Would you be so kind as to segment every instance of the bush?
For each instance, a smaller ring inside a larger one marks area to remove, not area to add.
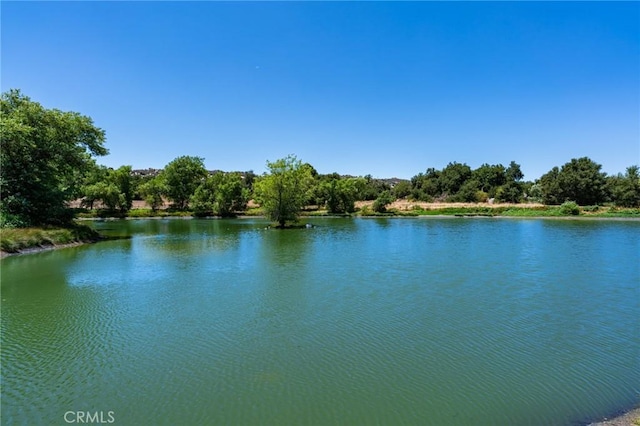
[[[21,216],[16,215],[0,211],[0,228],[23,228],[27,226],[27,222],[23,220]]]
[[[382,213],[386,212],[386,206],[394,201],[393,197],[389,191],[385,190],[378,197],[374,202],[372,206],[373,210],[378,213]]]
[[[577,203],[573,201],[566,201],[568,202],[564,202],[560,207],[560,210],[561,214],[566,215],[579,215],[580,213],[580,209]]]
[[[483,191],[479,190],[477,190],[475,196],[475,201],[480,202],[487,202],[489,197],[488,195],[489,194]]]

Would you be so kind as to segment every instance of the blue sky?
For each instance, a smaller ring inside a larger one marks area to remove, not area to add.
[[[430,167],[442,168],[450,161],[465,162],[474,168],[486,162],[508,164],[512,159],[521,164],[526,180],[534,180],[554,166],[587,155],[610,173],[623,172],[627,166],[640,163],[640,2],[632,2],[230,2],[1,2],[1,89],[17,88],[46,107],[76,111],[89,116],[106,132],[110,154],[97,162],[114,167],[130,163],[134,168],[162,167],[179,155],[202,156],[208,169],[265,171],[265,162],[293,153],[322,173],[337,173],[408,178]]]

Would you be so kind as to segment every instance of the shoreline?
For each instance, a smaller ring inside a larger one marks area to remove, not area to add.
[[[590,220],[613,221],[640,221],[640,217],[620,216],[575,215],[565,216],[543,216],[494,215],[455,213],[450,214],[441,213],[437,214],[418,214],[414,215],[408,214],[395,214],[361,215],[355,214],[350,216],[344,215],[335,215],[329,214],[323,215],[317,214],[301,215],[300,219],[333,218],[380,218],[411,219],[427,219],[431,218],[438,219],[446,218],[457,219],[538,219],[565,220]],[[95,221],[100,222],[124,220],[148,220],[177,219],[182,220],[199,219],[212,220],[235,219],[265,219],[265,215],[244,215],[240,214],[235,217],[205,216],[201,217],[191,216],[150,216],[128,217],[120,218],[116,217],[98,218],[88,217],[76,218],[77,221]]]
[[[595,422],[590,423],[586,426],[640,426],[640,407],[636,405],[635,408],[618,415],[610,419],[606,417],[602,420]]]
[[[0,252],[0,259],[3,259],[7,257],[14,256],[33,254],[47,251],[51,251],[61,249],[80,246],[87,244],[91,244],[98,241],[92,241],[86,242],[79,241],[75,242],[53,245],[55,244],[30,247],[19,250],[15,252],[9,252],[2,250]]]
[[[595,221],[636,222],[640,221],[640,217],[622,217],[618,216],[608,217],[590,215],[568,216],[526,216],[494,215],[457,213],[450,214],[405,215],[401,214],[375,215],[354,215],[350,216],[338,215],[321,215],[313,214],[300,216],[301,221],[317,219],[346,218],[359,219],[377,219],[381,218],[402,219],[418,219],[422,220],[437,219],[505,219],[528,220],[554,220]],[[45,244],[27,247],[14,251],[0,250],[0,259],[17,255],[23,255],[78,246],[111,239],[103,236],[95,240],[76,241],[60,244]],[[215,216],[206,217],[184,216],[151,216],[149,217],[131,217],[119,218],[115,217],[105,218],[77,218],[76,221],[101,222],[127,220],[158,220],[162,219],[177,220],[189,220],[196,219],[215,220],[228,219]],[[264,215],[237,215],[234,219],[246,220],[251,219],[265,219]]]

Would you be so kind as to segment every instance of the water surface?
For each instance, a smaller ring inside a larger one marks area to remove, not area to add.
[[[640,400],[640,222],[431,218],[427,219],[312,219],[315,229],[267,230],[264,219],[99,221],[93,225],[105,234],[130,236],[126,239],[2,260],[2,423],[7,424],[62,424],[65,411],[112,411],[116,424],[349,425],[507,425],[578,425],[632,406]]]

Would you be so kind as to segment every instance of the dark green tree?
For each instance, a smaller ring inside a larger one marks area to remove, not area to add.
[[[608,193],[610,192],[612,201],[614,201],[616,205],[624,207],[640,207],[640,175],[639,168],[636,164],[627,168],[624,175],[620,174],[607,178]]]
[[[0,222],[5,226],[26,226],[46,224],[67,224],[72,216],[65,203],[77,197],[85,175],[94,165],[91,156],[100,156],[109,153],[104,146],[105,134],[103,130],[95,126],[91,118],[75,112],[65,112],[55,109],[47,109],[23,94],[18,90],[11,90],[2,94],[0,100],[0,138],[2,145],[0,151]]]
[[[505,184],[501,186],[496,190],[495,197],[497,200],[502,202],[517,203],[521,201],[524,193],[524,186],[521,181],[524,177],[519,164],[512,160],[505,172]]]
[[[505,177],[507,182],[519,182],[525,177],[521,170],[521,166],[514,161],[511,161],[505,172]]]
[[[387,206],[395,201],[394,198],[389,190],[384,190],[373,203],[372,206],[373,211],[380,213],[383,213],[387,211]]]
[[[243,182],[242,177],[239,173],[231,173],[217,172],[199,185],[191,199],[191,205],[197,215],[207,215],[212,214],[225,217],[234,215],[238,211],[244,210],[246,207],[249,193]]]
[[[278,222],[280,227],[284,227],[287,221],[293,221],[297,219],[307,199],[307,192],[312,180],[311,170],[307,167],[303,167],[302,163],[293,154],[273,162],[266,162],[269,172],[260,177],[254,184],[256,198],[264,210],[267,217],[272,220]]]
[[[207,176],[207,172],[204,165],[204,159],[199,157],[187,156],[181,156],[170,162],[165,168],[163,172],[167,198],[173,202],[175,207],[180,210],[186,209],[189,201],[197,188]]]
[[[440,186],[440,178],[441,172],[433,168],[428,168],[425,173],[421,173],[411,178],[411,198],[416,200],[428,202],[441,195],[442,189]]]
[[[329,213],[351,213],[355,211],[355,202],[358,191],[359,180],[356,178],[341,178],[339,175],[335,174],[328,180],[323,181],[320,185],[322,197],[326,202],[327,209]]]
[[[601,172],[601,165],[594,162],[586,156],[578,159],[573,159],[569,162],[563,165],[559,171],[556,166],[549,172],[541,177],[540,182],[542,186],[543,199],[546,204],[560,204],[566,201],[574,201],[580,205],[592,205],[599,204],[605,201],[607,197],[606,188],[606,174]]]
[[[510,181],[505,184],[499,187],[496,192],[495,197],[497,201],[509,203],[518,203],[521,201],[523,194],[523,185],[519,182]]]
[[[448,164],[441,172],[439,180],[439,186],[443,192],[449,195],[453,195],[457,193],[465,182],[471,177],[472,173],[471,169],[468,165],[455,162]]]
[[[500,164],[494,165],[485,164],[483,164],[472,172],[472,179],[478,183],[479,190],[486,193],[491,198],[495,197],[496,189],[506,183],[505,169],[504,166]]]
[[[541,198],[543,203],[549,205],[558,205],[565,201],[562,197],[563,195],[559,180],[560,170],[556,165],[548,172],[540,177],[538,184],[540,186]]]
[[[461,188],[453,195],[447,198],[448,201],[455,202],[478,202],[479,192],[481,192],[479,183],[472,179],[468,179],[470,180],[465,181]]]
[[[248,171],[244,172],[244,176],[243,181],[246,188],[248,189],[249,193],[253,192],[253,186],[256,176],[252,169]]]
[[[361,189],[358,195],[358,200],[373,200],[377,198],[383,191],[387,190],[391,190],[390,185],[383,180],[374,178],[370,174],[365,176],[364,177],[364,184]]]
[[[412,194],[411,193],[412,189],[411,183],[412,182],[403,180],[394,185],[394,186],[391,191],[393,196],[398,199],[401,198],[405,198]]]

